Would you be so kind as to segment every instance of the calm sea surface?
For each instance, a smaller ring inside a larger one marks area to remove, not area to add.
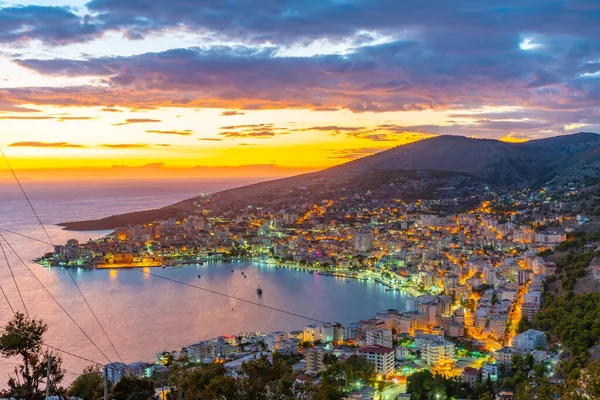
[[[147,275],[134,270],[70,270],[125,362],[152,360],[157,351],[179,349],[184,345],[223,334],[234,334],[242,332],[301,329],[309,321]],[[241,263],[149,269],[152,273],[320,320],[345,323],[372,316],[377,311],[389,308],[403,308],[405,296],[394,292],[386,292],[384,287],[377,284],[324,276],[252,263]],[[108,232],[68,232],[53,224],[68,221],[102,217],[126,212],[160,207],[204,192],[212,192],[249,183],[241,180],[170,182],[109,182],[101,184],[57,184],[22,182],[31,200],[55,243],[62,243],[71,238],[82,240],[99,237]],[[50,326],[46,343],[99,362],[108,363],[105,359],[19,262],[13,254],[8,255],[31,316],[42,319]],[[51,250],[51,246],[0,230],[47,288],[112,361],[119,360],[77,291],[66,270],[44,268],[29,261]],[[15,183],[0,182],[0,227],[42,240],[46,237]],[[0,283],[7,293],[14,308],[23,309],[5,261],[0,258]],[[68,371],[65,381],[71,381],[88,363],[63,354],[64,366]],[[4,387],[16,361],[0,358],[0,387]],[[4,325],[12,316],[4,298],[0,297],[0,324]],[[259,283],[264,290],[262,298],[256,296],[256,287]],[[248,275],[245,280],[240,271]]]

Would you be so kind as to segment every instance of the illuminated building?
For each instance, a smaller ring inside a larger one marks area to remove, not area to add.
[[[303,332],[303,341],[306,342],[313,342],[319,340],[321,340],[321,328],[319,325],[315,324],[311,324],[306,326],[305,325]]]
[[[404,313],[397,316],[396,326],[398,333],[407,333],[412,335],[417,328],[417,315],[413,313]]]
[[[455,345],[452,343],[437,335],[430,334],[415,336],[415,345],[417,349],[421,351],[421,359],[429,365],[443,364],[453,360],[455,352]]]
[[[358,350],[358,354],[367,358],[367,360],[373,364],[377,373],[386,377],[392,374],[394,367],[394,351],[392,348],[378,345],[360,347]]]

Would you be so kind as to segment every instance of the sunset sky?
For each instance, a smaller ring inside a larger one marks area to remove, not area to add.
[[[600,133],[600,3],[596,0],[467,0],[463,1],[363,0],[93,0],[89,2],[74,0],[0,0],[0,145],[16,169],[36,178],[103,176],[135,177],[221,175],[279,176],[320,169],[432,135],[450,134],[518,141],[586,131]]]

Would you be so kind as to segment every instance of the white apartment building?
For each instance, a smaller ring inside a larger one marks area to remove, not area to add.
[[[316,346],[318,347],[304,349],[303,352],[305,363],[304,371],[308,374],[316,374],[326,369],[326,368],[323,362],[323,357],[328,351],[322,347]]]
[[[534,329],[529,329],[527,331],[515,336],[512,343],[512,347],[520,351],[531,351],[539,347],[539,348],[546,349],[546,337],[545,333]]]
[[[435,335],[421,335],[415,343],[421,352],[421,358],[429,365],[433,365],[452,361],[454,359],[455,345],[439,336]]]
[[[390,347],[375,345],[358,348],[358,354],[367,358],[367,360],[373,364],[377,373],[387,377],[392,374],[394,370],[394,350]]]
[[[279,347],[279,343],[284,340],[288,339],[288,334],[285,332],[279,331],[269,333],[266,338],[266,343],[268,348],[272,352],[278,349]]]

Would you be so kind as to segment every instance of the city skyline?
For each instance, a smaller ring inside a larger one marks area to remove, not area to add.
[[[320,169],[434,135],[449,134],[517,141],[588,131],[597,132],[600,127],[599,7],[590,1],[503,3],[463,2],[460,6],[432,0],[426,4],[389,2],[291,2],[283,5],[252,1],[204,4],[186,1],[133,3],[102,0],[86,1],[35,1],[0,2],[0,144],[15,167],[32,177],[47,176],[37,170],[64,168],[58,178],[110,175],[114,165],[130,167],[127,177],[153,177],[159,167],[176,177],[193,177],[193,166],[211,167],[215,176],[228,176],[227,168],[235,167],[235,176],[285,176]]]

